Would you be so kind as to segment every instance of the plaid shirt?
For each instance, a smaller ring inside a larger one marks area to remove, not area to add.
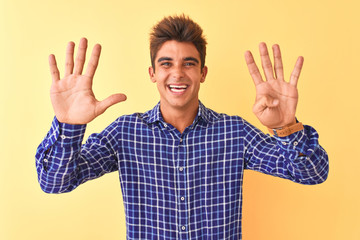
[[[251,125],[240,117],[220,114],[206,108],[200,103],[197,118],[182,134],[172,126],[164,121],[160,112],[160,103],[147,113],[121,116],[100,133],[91,135],[86,143],[82,145],[86,125],[72,125],[59,123],[55,117],[50,131],[38,148],[36,155],[36,164],[40,186],[46,193],[61,193],[70,191],[86,181],[99,177],[106,173],[118,171],[125,205],[127,232],[127,239],[241,239],[242,195],[242,186],[244,169],[251,169],[304,184],[317,184],[326,180],[328,172],[328,160],[326,152],[318,143],[318,133],[310,126],[287,137],[277,138],[266,135]]]

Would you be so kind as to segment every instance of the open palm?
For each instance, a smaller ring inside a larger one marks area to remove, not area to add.
[[[97,100],[92,90],[92,84],[94,75],[98,64],[101,51],[101,46],[98,44],[94,46],[85,74],[82,74],[87,47],[87,40],[84,38],[80,40],[79,48],[76,59],[74,64],[74,43],[70,42],[67,47],[66,53],[65,72],[64,78],[60,79],[60,75],[54,55],[50,55],[49,60],[50,69],[53,81],[51,87],[50,95],[54,111],[58,121],[70,124],[84,124],[88,123],[101,114],[109,107],[119,102],[126,100],[126,96],[123,94],[114,94],[102,101]]]

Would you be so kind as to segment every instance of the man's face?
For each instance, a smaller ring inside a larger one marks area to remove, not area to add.
[[[166,109],[171,110],[191,110],[198,106],[198,94],[200,87],[200,83],[204,82],[207,72],[207,67],[201,68],[200,55],[196,48],[192,43],[186,42],[180,42],[173,40],[164,43],[157,53],[155,61],[155,70],[151,66],[149,69],[149,74],[152,82],[156,83],[160,95],[161,107],[162,111]]]

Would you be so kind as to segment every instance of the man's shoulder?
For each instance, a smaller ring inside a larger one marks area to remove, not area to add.
[[[200,117],[210,124],[215,123],[224,119],[225,118],[230,117],[227,114],[218,112],[214,110],[210,107],[205,106],[200,100],[199,103],[198,117]]]
[[[224,113],[219,113],[209,108],[206,108],[204,107],[203,117],[207,119],[210,123],[215,124],[215,123],[228,122],[244,123],[244,119],[241,117],[237,115],[231,115]]]
[[[131,114],[127,114],[119,116],[113,123],[119,125],[126,125],[143,124],[148,125],[156,121],[158,116],[157,115],[157,111],[155,106],[153,109],[143,112],[136,112]]]
[[[146,112],[144,113],[138,112],[134,112],[136,113],[122,115],[117,118],[117,119],[113,122],[118,124],[135,123],[140,121],[144,121],[144,118],[146,118]]]
[[[237,115],[229,115],[224,113],[220,113],[218,118],[212,123],[217,124],[219,124],[227,126],[235,125],[238,126],[243,126],[246,122],[243,118]]]

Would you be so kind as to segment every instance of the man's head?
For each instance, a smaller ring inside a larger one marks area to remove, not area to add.
[[[160,95],[161,109],[163,115],[179,110],[192,113],[196,112],[199,103],[198,96],[200,84],[204,82],[207,74],[207,68],[205,65],[206,41],[202,34],[202,30],[200,26],[187,17],[183,16],[169,17],[165,18],[156,25],[153,29],[150,40],[150,45],[152,65],[149,69],[149,75],[152,82],[156,83]]]
[[[155,60],[158,52],[161,47],[166,41],[175,40],[179,42],[188,42],[193,44],[199,53],[201,62],[201,70],[205,66],[206,46],[207,43],[205,38],[203,35],[203,31],[201,27],[196,23],[188,17],[184,15],[178,16],[172,16],[166,17],[153,27],[150,36],[150,47],[151,63],[154,70],[155,70]]]

